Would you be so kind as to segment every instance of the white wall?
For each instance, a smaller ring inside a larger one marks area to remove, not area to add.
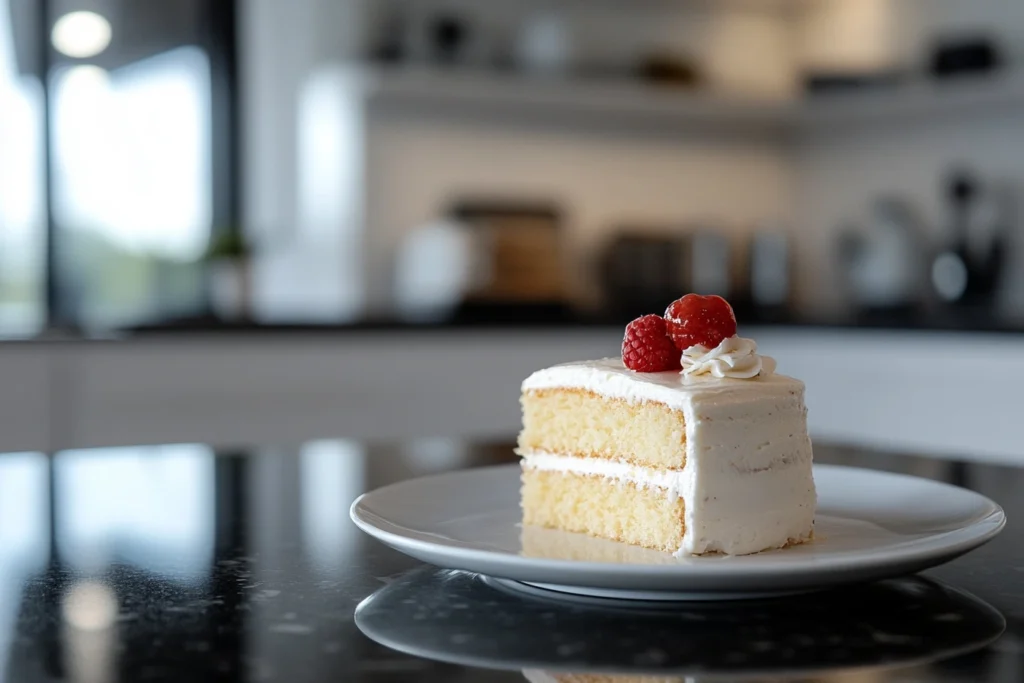
[[[833,70],[867,72],[892,66],[897,57],[892,38],[895,20],[891,0],[828,0],[806,4],[806,10],[796,19],[795,62],[801,70]]]

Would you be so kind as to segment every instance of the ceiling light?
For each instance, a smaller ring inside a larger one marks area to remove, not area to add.
[[[111,25],[107,19],[98,13],[87,11],[75,11],[64,15],[54,23],[50,39],[55,49],[67,56],[74,58],[89,58],[101,53],[110,45],[112,34]]]

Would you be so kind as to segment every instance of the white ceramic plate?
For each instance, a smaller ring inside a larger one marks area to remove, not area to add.
[[[801,546],[739,557],[717,556],[685,558],[577,534],[520,525],[518,464],[455,472],[396,483],[361,496],[351,507],[351,518],[364,531],[401,552],[437,566],[472,571],[548,590],[603,597],[642,599],[714,599],[756,597],[811,590],[911,573],[949,561],[994,537],[1006,523],[1001,507],[977,493],[931,480],[871,470],[822,465],[813,468],[819,498],[815,541]]]

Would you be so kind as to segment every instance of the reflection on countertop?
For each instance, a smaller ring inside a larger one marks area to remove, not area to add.
[[[548,598],[527,597],[485,577],[471,573],[425,567],[394,580],[361,603],[355,612],[355,624],[371,639],[399,651],[466,666],[571,672],[577,676],[623,671],[646,676],[789,676],[841,674],[852,669],[920,665],[984,647],[1001,635],[1006,624],[1001,614],[984,602],[942,584],[916,576],[845,588],[830,594],[716,603],[636,604],[555,594]],[[830,608],[822,609],[823,598]]]
[[[346,439],[228,450],[193,444],[0,455],[0,679],[25,683],[61,679],[100,682],[120,680],[397,681],[523,681],[521,669],[585,673],[597,669],[653,675],[741,673],[757,663],[773,671],[845,671],[884,664],[872,681],[1019,681],[1024,671],[1024,596],[1019,589],[1024,547],[1012,520],[1024,514],[1024,468],[945,461],[817,446],[818,461],[879,468],[935,478],[975,489],[1003,504],[1012,523],[992,544],[920,577],[807,597],[781,606],[750,604],[638,613],[559,603],[508,593],[472,576],[427,568],[363,535],[348,521],[347,507],[361,492],[398,480],[460,468],[514,462],[510,444],[479,445],[437,438],[373,444]]]

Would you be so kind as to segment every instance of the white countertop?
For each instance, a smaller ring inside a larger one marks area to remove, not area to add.
[[[537,368],[563,361],[617,355],[621,329],[599,327],[574,329],[471,329],[270,335],[151,335],[136,341],[75,344],[0,344],[0,450],[53,450],[76,447],[191,441],[227,444],[326,437],[399,438],[440,436],[500,439],[513,437],[519,426],[518,392],[521,379]],[[956,458],[1018,462],[1024,458],[1024,441],[1017,426],[1024,403],[1016,387],[1024,383],[1024,335],[839,329],[745,327],[743,334],[757,338],[762,351],[777,358],[780,371],[805,380],[811,432],[814,439]]]

